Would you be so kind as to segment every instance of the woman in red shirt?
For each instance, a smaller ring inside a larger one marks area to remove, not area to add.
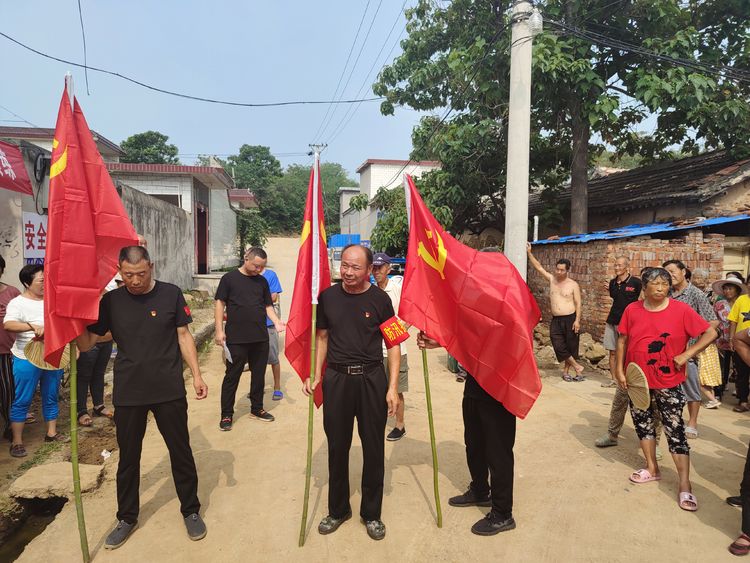
[[[686,379],[685,366],[687,361],[709,345],[717,336],[716,331],[688,305],[668,298],[671,285],[671,275],[664,268],[650,268],[642,276],[644,300],[633,303],[626,308],[618,328],[619,335],[616,353],[616,380],[621,389],[626,389],[625,366],[632,362],[638,365],[646,375],[652,400],[649,409],[641,410],[630,404],[634,425],[648,466],[631,474],[630,479],[634,484],[661,480],[655,453],[655,412],[662,420],[668,443],[679,477],[679,505],[683,510],[697,511],[697,499],[692,495],[689,477],[689,450],[682,417],[686,399],[679,385]],[[688,347],[688,340],[701,336],[695,343]]]

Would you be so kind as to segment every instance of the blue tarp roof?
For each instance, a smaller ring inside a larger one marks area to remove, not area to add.
[[[590,233],[570,235],[551,240],[538,240],[531,243],[534,245],[576,243],[584,243],[599,240],[626,238],[672,231],[685,230],[715,226],[740,221],[750,220],[750,215],[743,214],[734,216],[710,218],[691,223],[683,223],[667,222],[647,224],[635,224],[604,231],[598,231]]]

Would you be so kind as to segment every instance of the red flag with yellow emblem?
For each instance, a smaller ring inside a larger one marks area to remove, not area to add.
[[[426,207],[411,177],[407,176],[406,199],[410,222],[407,261],[398,316],[407,322],[419,328],[442,345],[476,380],[485,391],[518,417],[525,418],[540,393],[541,384],[533,350],[533,329],[540,319],[540,311],[526,283],[503,253],[479,252],[460,243],[442,228]]]
[[[44,273],[45,345],[45,359],[53,365],[58,365],[65,345],[82,333],[84,328],[97,320],[100,294],[116,272],[120,247],[138,244],[138,238],[100,155],[79,105],[75,99],[73,109],[66,87],[61,100],[55,132],[50,170],[49,210],[47,244]]]
[[[311,339],[315,333],[312,324],[313,304],[317,304],[319,293],[330,286],[330,271],[326,239],[319,156],[316,152],[315,160],[310,176],[294,287],[288,322],[286,326],[285,355],[303,382],[310,377],[311,363]],[[315,392],[315,402],[319,407],[322,403],[322,385],[317,385]]]

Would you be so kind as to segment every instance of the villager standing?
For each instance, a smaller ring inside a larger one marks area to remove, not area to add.
[[[388,294],[395,312],[398,312],[401,296],[401,285],[389,277],[392,267],[392,259],[386,253],[375,253],[373,260],[373,275],[379,288]],[[404,393],[408,391],[408,361],[406,344],[404,342],[399,345],[401,354],[398,385],[399,404],[396,414],[395,426],[385,438],[389,441],[398,441],[406,434],[404,416],[405,405],[404,400]],[[388,351],[384,342],[383,349],[384,366],[387,373]],[[408,330],[408,325],[404,326]]]
[[[614,376],[616,364],[615,359],[618,334],[617,327],[625,309],[629,304],[638,300],[642,289],[641,280],[630,273],[629,267],[630,259],[624,256],[618,256],[614,262],[615,277],[611,279],[608,285],[608,292],[613,301],[606,322],[603,345],[609,351],[610,381],[601,385],[606,388],[616,386]]]
[[[231,359],[226,357],[226,371],[221,390],[221,416],[219,426],[222,431],[232,430],[236,392],[245,364],[249,363],[251,374],[251,418],[265,422],[272,422],[275,418],[263,408],[266,367],[269,353],[269,335],[266,325],[266,317],[270,318],[279,333],[285,328],[275,313],[268,281],[261,274],[266,265],[267,254],[261,247],[251,247],[245,254],[243,266],[221,277],[215,296],[214,320],[215,324],[215,343],[228,349]],[[226,330],[223,322],[226,310]]]
[[[172,473],[188,537],[192,540],[199,540],[206,536],[206,527],[199,513],[201,506],[197,496],[198,478],[188,433],[186,392],[183,376],[183,359],[193,374],[193,386],[198,400],[206,398],[209,391],[201,376],[195,343],[187,325],[192,322],[191,313],[178,286],[152,279],[153,265],[146,249],[138,245],[121,249],[118,263],[124,286],[105,294],[100,301],[98,321],[76,339],[82,352],[88,350],[109,331],[119,349],[114,365],[113,396],[117,439],[120,455],[117,476],[118,523],[105,540],[105,549],[114,549],[122,546],[138,525],[141,450],[149,412],[153,413],[156,423],[169,451]]]
[[[324,427],[328,443],[329,488],[328,501],[328,514],[317,527],[320,534],[331,534],[352,516],[349,482],[349,454],[355,417],[362,445],[363,455],[361,517],[371,538],[377,540],[385,538],[386,528],[381,519],[384,473],[384,436],[387,417],[395,415],[399,402],[397,389],[399,372],[400,350],[395,346],[388,351],[388,377],[385,373],[382,358],[383,337],[379,326],[395,316],[390,298],[384,291],[369,282],[373,259],[371,249],[358,245],[349,245],[343,249],[340,269],[343,281],[321,292],[317,309],[315,386],[307,378],[302,389],[309,396],[322,379],[324,403],[323,409]],[[325,375],[321,372],[325,360],[327,364]]]
[[[527,242],[527,253],[532,266],[549,282],[550,290],[550,304],[552,315],[552,319],[550,323],[550,339],[557,358],[558,362],[564,362],[564,371],[563,380],[568,381],[581,381],[585,379],[582,375],[584,368],[577,361],[579,354],[579,338],[581,315],[581,296],[579,284],[569,277],[571,265],[570,261],[564,258],[557,261],[554,274],[547,272],[533,254],[531,244]],[[570,369],[574,369],[574,375],[570,375]]]
[[[11,440],[10,421],[10,410],[14,397],[14,383],[12,369],[12,354],[11,349],[15,340],[15,335],[2,328],[8,302],[21,294],[16,287],[0,282],[0,414],[3,420],[2,434],[4,438]],[[4,259],[0,255],[0,278],[2,278],[6,265]]]

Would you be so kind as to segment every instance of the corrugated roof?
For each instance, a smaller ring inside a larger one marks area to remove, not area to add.
[[[750,177],[750,159],[738,160],[731,157],[724,151],[716,151],[692,157],[659,163],[590,180],[588,184],[588,209],[593,213],[611,211],[614,206],[618,210],[671,205],[677,202],[694,203],[702,203],[714,197],[737,182]],[[541,200],[540,193],[530,194],[529,203],[530,214],[538,214],[546,204]],[[557,198],[557,202],[570,203],[570,186],[566,186]]]
[[[750,215],[743,214],[726,217],[719,217],[689,221],[643,224],[635,224],[604,231],[597,231],[589,233],[571,235],[553,239],[540,240],[532,242],[533,245],[584,243],[599,240],[627,238],[673,231],[686,230],[713,226],[740,221],[750,220]]]

